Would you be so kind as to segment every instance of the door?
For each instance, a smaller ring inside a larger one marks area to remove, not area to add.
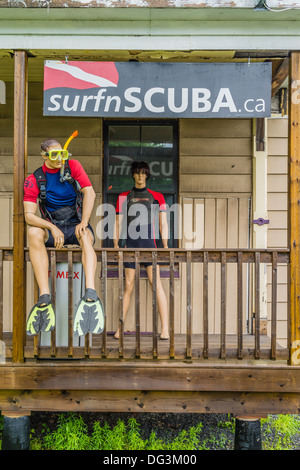
[[[146,161],[150,167],[151,176],[147,185],[151,190],[160,192],[164,195],[168,208],[177,203],[178,193],[178,134],[176,121],[152,121],[104,121],[104,189],[103,193],[104,203],[116,206],[117,197],[121,192],[130,190],[133,186],[133,181],[130,171],[131,164],[135,161]],[[177,242],[174,238],[174,219],[172,211],[168,212],[170,217],[169,224],[169,247],[177,246]],[[112,239],[104,236],[104,246],[109,247],[113,246]],[[158,247],[161,246],[158,240]]]

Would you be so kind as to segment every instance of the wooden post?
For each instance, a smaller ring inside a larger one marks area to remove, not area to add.
[[[290,53],[290,79],[289,114],[289,232],[290,254],[290,326],[290,361],[291,365],[296,365],[300,363],[300,356],[299,352],[300,346],[300,244],[300,200],[299,196],[300,180],[300,51]]]
[[[13,235],[13,341],[12,358],[13,362],[22,362],[24,359],[26,303],[26,265],[24,256],[25,238],[25,223],[23,209],[23,192],[25,173],[27,170],[27,118],[28,80],[27,76],[28,64],[28,59],[26,51],[15,51],[15,58],[14,81],[14,175],[13,179],[14,187]]]

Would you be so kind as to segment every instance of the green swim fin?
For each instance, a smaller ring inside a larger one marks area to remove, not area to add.
[[[80,301],[77,308],[74,316],[73,327],[74,333],[79,336],[83,336],[90,332],[94,334],[100,334],[104,331],[105,317],[104,310],[101,301],[97,296],[95,289],[87,289],[84,297]]]
[[[41,332],[49,332],[53,330],[55,326],[55,314],[53,306],[51,302],[51,298],[49,294],[44,294],[40,296],[38,301],[31,310],[28,317],[26,327],[26,331],[27,335],[35,335]]]

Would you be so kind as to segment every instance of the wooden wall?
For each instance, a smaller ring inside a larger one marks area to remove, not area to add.
[[[180,123],[180,178],[179,183],[181,197],[186,195],[198,197],[203,194],[207,195],[250,197],[252,193],[252,142],[251,135],[252,129],[251,120],[219,119],[182,119]]]
[[[192,119],[180,120],[180,156],[179,170],[180,200],[183,210],[183,235],[181,247],[186,248],[249,248],[251,243],[249,225],[251,206],[252,180],[252,120]],[[209,333],[220,333],[220,265],[209,265]],[[228,332],[236,332],[237,305],[236,278],[236,266],[228,266],[227,300],[228,298],[227,319]],[[202,266],[193,266],[194,281],[193,286],[193,303],[194,317],[193,328],[194,332],[202,332]],[[184,265],[180,273],[181,277],[180,322],[181,330],[185,332],[185,307],[186,303],[185,270]],[[247,295],[244,301],[244,325],[245,329],[249,307]],[[191,242],[191,235],[184,228],[190,226],[195,233],[195,240]],[[245,293],[247,284],[250,278],[246,267],[244,275]],[[185,219],[184,213],[188,214]]]

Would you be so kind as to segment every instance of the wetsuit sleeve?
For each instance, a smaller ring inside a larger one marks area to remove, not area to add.
[[[124,210],[125,204],[127,200],[127,196],[129,193],[129,191],[120,194],[117,199],[116,208],[116,214],[124,214]]]
[[[32,202],[36,203],[39,194],[39,190],[34,176],[33,174],[29,176],[25,179],[24,186],[24,194],[23,201],[27,202]]]
[[[164,196],[160,193],[158,193],[159,197],[158,200],[159,206],[159,210],[162,211],[166,211],[166,204]]]
[[[91,182],[87,174],[83,168],[80,162],[76,160],[70,160],[69,163],[70,168],[71,172],[71,176],[76,180],[77,180],[81,188],[92,186]]]
[[[164,196],[161,193],[153,191],[148,189],[148,191],[152,194],[154,199],[157,203],[159,206],[159,211],[161,211],[162,212],[167,210],[166,208],[166,204]]]

